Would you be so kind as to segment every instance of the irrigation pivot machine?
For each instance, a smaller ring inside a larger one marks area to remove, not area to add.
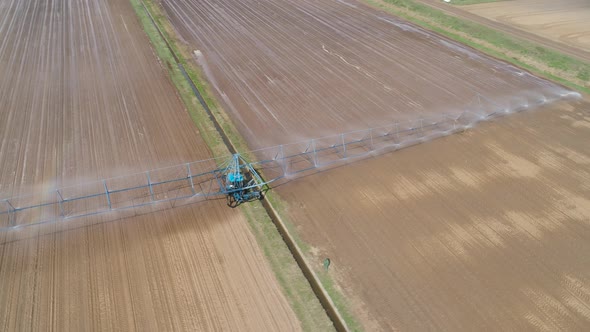
[[[262,199],[272,183],[282,179],[286,181],[299,174],[354,158],[367,156],[374,152],[389,148],[398,148],[406,143],[410,144],[428,136],[451,132],[457,128],[457,118],[446,115],[431,119],[425,119],[404,123],[396,123],[385,126],[255,150],[247,153],[251,160],[238,153],[222,157],[192,162],[63,188],[0,200],[0,231],[17,228],[117,211],[127,211],[132,214],[152,210],[151,204],[167,204],[171,207],[181,204],[188,204],[225,196],[228,205],[233,208],[243,203]]]
[[[380,127],[376,127],[250,151],[246,155],[253,159],[249,161],[238,153],[221,157],[198,161],[67,187],[58,188],[44,192],[36,192],[31,195],[0,199],[0,231],[89,216],[112,211],[128,211],[132,214],[151,212],[153,203],[173,207],[180,204],[188,204],[225,196],[229,206],[234,207],[246,202],[262,199],[272,182],[276,185],[310,171],[356,158],[363,158],[385,150],[394,150],[472,127],[475,123],[508,113],[507,106],[495,104],[478,94],[469,109],[459,113],[441,114],[432,117],[388,124]],[[512,112],[551,102],[545,96],[519,101],[519,107],[511,106]],[[570,93],[559,98],[573,97]]]
[[[227,196],[228,206],[234,207],[242,203],[255,200],[259,200],[263,198],[263,192],[267,183],[261,177],[251,164],[246,161],[241,155],[236,153],[232,157],[229,161],[226,166],[220,168],[216,177],[218,179],[221,192]]]

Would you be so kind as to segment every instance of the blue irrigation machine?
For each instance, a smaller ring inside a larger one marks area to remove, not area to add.
[[[217,178],[222,193],[226,195],[229,206],[234,207],[246,202],[257,200],[261,200],[266,189],[266,183],[254,168],[251,163],[249,163],[239,154],[234,154],[225,166],[217,170]]]

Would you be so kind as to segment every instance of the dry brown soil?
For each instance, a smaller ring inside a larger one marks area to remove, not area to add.
[[[242,214],[225,206],[224,202],[213,201],[109,222],[113,215],[0,234],[0,331],[31,330],[83,331],[90,330],[189,330],[193,331],[214,330],[296,330],[300,325],[281,291]],[[70,1],[0,0],[0,156],[0,191],[3,197],[131,172],[210,157],[209,152],[168,79],[164,63],[160,65],[128,1]]]
[[[521,113],[479,126],[468,131],[293,181],[277,189],[289,206],[289,215],[307,242],[314,247],[315,262],[319,267],[326,256],[332,259],[332,274],[352,301],[365,326],[381,330],[475,330],[492,327],[497,330],[587,330],[590,325],[590,245],[590,136],[590,102],[552,106],[536,112]]]
[[[75,331],[99,330],[104,331],[122,330],[151,331],[183,330],[190,331],[279,331],[299,330],[299,325],[242,214],[225,206],[225,200],[179,207],[139,216],[102,222],[79,220],[71,221],[67,231],[49,231],[0,245],[0,304],[0,327],[5,331],[36,330]]]
[[[459,7],[462,9],[497,22],[503,23],[546,38],[552,40],[590,52],[590,2],[583,0],[564,0],[560,1],[544,0],[517,0],[515,1],[504,1],[471,5]]]

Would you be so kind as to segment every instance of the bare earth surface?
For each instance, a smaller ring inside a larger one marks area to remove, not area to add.
[[[203,55],[198,58],[219,98],[253,149],[341,132],[441,112],[457,112],[478,92],[491,99],[507,101],[530,95],[531,90],[552,98],[562,91],[558,87],[515,68],[356,2],[324,0],[274,1],[224,0],[220,1],[166,0],[162,3],[173,24],[183,38]]]
[[[332,259],[330,272],[354,303],[354,310],[370,329],[411,331],[422,330],[474,331],[492,327],[496,330],[584,331],[590,328],[590,221],[590,120],[590,102],[553,106],[536,112],[518,114],[481,125],[468,131],[293,181],[279,188],[280,195],[289,203],[289,215],[306,241],[314,248],[315,262],[319,267],[326,256]]]
[[[590,2],[583,0],[564,0],[560,1],[544,0],[517,0],[515,1],[504,1],[463,6],[459,8],[483,17],[515,27],[567,45],[573,46],[590,53]]]
[[[299,329],[299,323],[283,295],[242,214],[214,201],[109,222],[113,215],[0,234],[0,331],[26,330],[159,330],[269,330],[282,331]],[[152,49],[128,1],[22,1],[0,0],[0,127],[0,194],[4,197],[52,187],[206,158],[210,155]]]
[[[96,330],[149,331],[183,330],[190,331],[282,331],[299,330],[299,324],[282,293],[243,216],[225,205],[225,201],[192,205],[88,226],[89,221],[75,221],[78,227],[0,244],[0,304],[0,327],[5,331],[33,330],[78,331]]]
[[[333,258],[330,272],[351,301],[354,312],[366,328],[381,330],[478,330],[491,327],[500,330],[587,330],[590,325],[590,261],[585,253],[589,251],[590,189],[589,102],[574,102],[500,119],[463,133],[362,162],[302,178],[278,187],[279,194],[289,204],[289,218],[295,223],[306,242],[310,243],[319,268],[324,257]],[[203,54],[197,59],[229,112],[252,148],[292,141],[296,138],[319,136],[389,121],[460,108],[478,91],[504,104],[532,91],[550,97],[562,90],[537,78],[353,1],[162,1],[163,5],[180,35]]]

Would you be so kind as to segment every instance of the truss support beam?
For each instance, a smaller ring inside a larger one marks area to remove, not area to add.
[[[190,165],[189,163],[186,163],[186,166],[187,176],[189,180],[189,184],[190,184],[193,195],[196,195],[196,191],[194,185],[194,183],[191,170]]]
[[[65,216],[64,207],[63,205],[64,201],[63,197],[58,189],[57,191],[56,189],[56,193],[58,197],[58,200],[60,212],[60,216],[63,217]]]
[[[152,184],[150,175],[150,171],[147,171],[146,174],[148,182],[149,189],[151,200],[154,201],[154,193]]]
[[[9,209],[8,211],[8,215],[9,227],[12,227],[16,226],[16,208],[12,205],[8,199],[4,200]]]
[[[110,211],[111,209],[112,211],[112,207],[110,193],[107,186],[106,181],[107,180],[102,180],[103,184],[107,201],[107,203]]]

